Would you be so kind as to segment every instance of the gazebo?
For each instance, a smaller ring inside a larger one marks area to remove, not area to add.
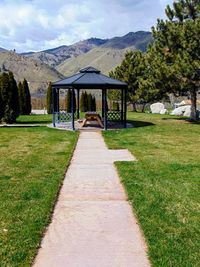
[[[102,119],[104,130],[107,130],[110,122],[116,122],[121,123],[122,127],[126,128],[127,99],[127,83],[112,78],[102,74],[100,71],[92,67],[87,67],[80,70],[79,73],[56,82],[52,84],[53,92],[53,126],[55,127],[59,124],[67,121],[71,121],[71,129],[75,131],[75,119],[79,120],[80,112],[80,90],[83,89],[102,90]],[[121,101],[120,110],[116,111],[109,111],[107,105],[107,89],[121,90]],[[64,111],[60,111],[59,99],[60,89],[72,89],[71,108],[71,114]],[[74,110],[75,105],[74,100],[74,93],[77,97],[77,111]]]

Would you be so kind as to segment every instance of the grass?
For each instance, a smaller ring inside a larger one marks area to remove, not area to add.
[[[14,127],[12,128],[0,128],[0,153],[1,157],[0,166],[0,239],[0,266],[13,267],[30,266],[39,245],[44,229],[48,225],[53,207],[61,184],[63,179],[66,168],[69,163],[72,153],[76,143],[78,134],[76,133],[56,130],[45,127]],[[40,116],[21,117],[19,120],[27,123],[35,121],[44,122],[48,121],[48,116]]]
[[[149,257],[153,266],[158,267],[198,267],[200,256],[200,244],[199,240],[200,234],[200,149],[200,124],[192,124],[174,117],[139,113],[129,113],[129,119],[134,123],[135,127],[131,129],[127,129],[119,131],[111,131],[103,132],[106,142],[110,148],[127,148],[137,157],[138,161],[133,163],[129,162],[120,162],[116,163],[120,175],[131,203],[142,228],[149,250]]]
[[[17,118],[17,123],[20,124],[48,124],[52,123],[52,116],[51,114],[45,115],[37,115],[33,114],[31,115],[22,115]]]

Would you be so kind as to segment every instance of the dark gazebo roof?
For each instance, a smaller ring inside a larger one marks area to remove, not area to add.
[[[74,75],[53,83],[53,87],[56,88],[70,88],[72,87],[78,89],[126,89],[128,85],[124,82],[114,79],[102,74],[101,73],[100,71],[92,67],[87,67],[83,69],[78,73]]]

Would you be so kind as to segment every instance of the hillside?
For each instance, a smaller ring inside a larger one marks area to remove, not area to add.
[[[25,78],[29,83],[30,90],[32,95],[38,95],[36,96],[43,94],[46,90],[49,81],[55,81],[61,79],[63,76],[54,69],[45,64],[39,62],[27,57],[19,55],[13,52],[0,52],[0,71],[12,71],[17,81],[17,82],[24,79]]]
[[[147,47],[152,40],[152,34],[149,32],[141,31],[137,31],[139,32],[130,32],[127,34],[121,37],[115,37],[110,39],[109,41],[102,45],[102,47],[106,48],[123,49],[130,47],[132,47],[132,49],[138,49],[144,52],[145,50],[146,52]]]
[[[64,45],[59,47],[47,50],[34,53],[35,52],[23,53],[26,57],[29,57],[35,59],[42,63],[48,64],[50,66],[55,68],[61,64],[66,61],[67,62],[72,59],[77,58],[81,55],[85,55],[86,54],[94,49],[99,48],[103,50],[103,54],[106,53],[106,50],[110,51],[110,49],[115,49],[117,54],[123,54],[123,50],[119,52],[119,50],[130,49],[140,49],[141,51],[145,51],[148,45],[152,41],[152,37],[151,32],[139,31],[137,32],[131,32],[125,35],[120,37],[116,37],[108,39],[91,38],[83,41],[81,41],[69,46]],[[112,62],[109,64],[113,65]],[[112,60],[112,56],[110,59]],[[119,62],[116,63],[119,64]]]
[[[108,74],[110,70],[114,68],[123,60],[126,49],[116,49],[99,47],[99,48],[92,49],[92,50],[85,54],[67,60],[58,66],[57,69],[59,72],[66,76],[71,75],[77,72],[82,68],[89,65],[94,67],[106,74]]]
[[[88,52],[84,54],[66,60],[55,68],[65,76],[78,72],[79,69],[89,65],[94,67],[100,70],[104,73],[107,74],[118,65],[120,64],[124,57],[126,50],[134,50],[139,49],[142,51],[146,51],[147,47],[152,40],[152,36],[150,32],[139,31],[135,33],[131,32],[121,37],[115,37],[110,39],[99,47],[94,48]]]
[[[32,52],[28,53],[24,53],[22,54],[26,56],[37,60],[41,62],[42,63],[48,64],[49,66],[54,67],[58,65],[67,59],[70,58],[76,57],[82,54],[86,53],[92,49],[101,45],[108,41],[107,40],[95,38],[89,38],[91,39],[84,40],[69,46],[64,45],[59,47],[39,52],[34,53]]]

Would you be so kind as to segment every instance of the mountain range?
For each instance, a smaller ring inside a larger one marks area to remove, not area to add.
[[[118,65],[121,63],[127,50],[134,50],[138,49],[144,52],[151,41],[152,43],[152,37],[151,32],[139,31],[137,32],[131,32],[121,37],[116,37],[108,39],[92,38],[78,42],[72,45],[66,45],[38,52],[27,52],[19,54],[14,51],[9,51],[3,48],[0,48],[0,71],[13,71],[17,81],[22,80],[26,78],[29,83],[29,85],[32,95],[38,96],[40,95],[44,95],[49,81],[53,82],[69,75],[76,73],[81,68],[91,65],[96,68],[107,74]]]

